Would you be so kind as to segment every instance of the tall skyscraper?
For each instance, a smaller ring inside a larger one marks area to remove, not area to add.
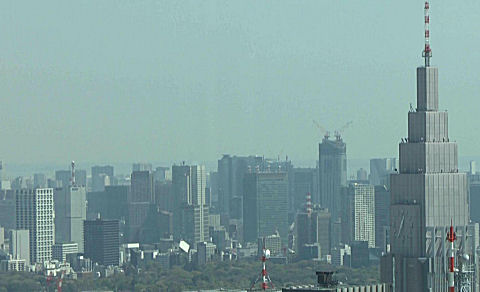
[[[79,252],[83,252],[84,248],[83,244],[84,240],[83,231],[83,221],[86,220],[86,191],[84,186],[66,186],[62,188],[58,188],[54,190],[55,228],[55,243],[68,243],[73,242],[77,243]]]
[[[141,231],[149,214],[150,208],[154,203],[154,185],[153,176],[150,171],[134,171],[131,175],[131,188],[130,197],[128,203],[129,214],[128,219],[128,237],[131,242],[136,242],[141,241],[142,236]]]
[[[53,189],[49,188],[41,189],[29,189],[15,190],[16,206],[16,229],[28,229],[30,242],[30,263],[42,263],[51,259],[52,253],[52,246],[55,240],[54,212]]]
[[[150,163],[134,163],[132,166],[132,172],[141,171],[148,171],[152,172],[152,164]]]
[[[243,215],[244,241],[249,242],[255,242],[259,237],[263,237],[274,234],[278,231],[284,245],[286,244],[288,237],[288,176],[286,172],[258,172],[256,173],[249,173],[245,175],[244,184]]]
[[[347,170],[346,149],[346,145],[339,134],[337,134],[334,140],[330,140],[326,135],[319,145],[319,188],[320,192],[319,197],[314,198],[314,203],[320,203],[323,208],[328,208],[332,215],[332,220],[336,221],[340,216],[341,204],[340,206],[342,187],[347,186]]]
[[[293,195],[291,205],[292,211],[296,211],[300,210],[304,207],[305,201],[305,197],[308,193],[313,194],[314,189],[315,173],[315,169],[311,168],[294,168],[292,172],[293,174]]]
[[[342,239],[343,243],[350,244],[355,241],[364,241],[368,242],[368,247],[372,248],[375,247],[375,190],[373,185],[353,183],[349,185],[349,187],[344,189],[343,199],[342,220]]]
[[[41,173],[38,173],[34,174],[34,188],[43,188],[47,187],[47,179],[45,174]]]
[[[59,187],[64,187],[69,186],[71,185],[72,171],[70,170],[59,170],[55,172],[55,180],[60,183],[56,185]],[[87,170],[80,170],[76,169],[75,172],[75,181],[77,186],[87,186],[86,171]]]
[[[103,191],[105,188],[107,182],[111,183],[114,177],[114,170],[113,166],[105,165],[107,166],[94,166],[91,168],[92,182],[91,191],[96,192]]]
[[[88,220],[84,221],[84,228],[85,240],[84,244],[85,248],[85,256],[96,263],[107,266],[119,266],[119,222],[116,220],[111,220],[97,219],[95,220]]]
[[[224,155],[218,162],[218,196],[220,211],[223,214],[230,215],[230,209],[237,207],[231,203],[232,199],[236,197],[241,198],[243,197],[243,183],[245,174],[250,171],[254,171],[257,169],[261,169],[263,164],[263,158],[256,156],[246,156],[248,157]],[[242,218],[234,218],[238,220]]]
[[[189,165],[174,165],[172,169],[173,211],[174,238],[178,239],[183,238],[193,244],[199,242],[206,241],[208,237],[208,221],[209,209],[206,205],[205,193],[206,183],[206,173],[205,166],[201,165],[187,166]]]
[[[431,50],[427,40],[424,51],[425,65],[417,68],[417,107],[408,113],[408,137],[403,139],[399,146],[400,173],[391,174],[391,254],[382,259],[382,280],[389,280],[395,283],[396,291],[406,292],[427,291],[448,292],[447,275],[450,254],[449,245],[446,241],[446,235],[452,223],[457,237],[455,244],[457,250],[453,251],[456,257],[465,259],[464,254],[468,255],[468,265],[472,265],[478,273],[478,265],[475,261],[478,235],[472,235],[472,229],[469,225],[469,217],[466,173],[458,173],[458,152],[457,143],[449,141],[448,130],[448,112],[438,110],[438,68],[430,66]],[[425,5],[426,17],[426,25],[428,25],[428,0]]]
[[[397,169],[397,162],[396,158],[376,158],[374,159],[370,159],[370,177],[369,175],[370,184],[375,185],[385,185],[389,186],[389,178],[392,173]]]

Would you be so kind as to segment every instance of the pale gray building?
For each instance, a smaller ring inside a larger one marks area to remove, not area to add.
[[[206,203],[206,173],[205,166],[201,165],[194,165],[190,166],[186,165],[172,166],[172,184],[174,199],[174,215],[173,222],[174,236],[177,240],[182,238],[188,241],[192,244],[208,240],[208,225],[209,209]]]
[[[439,110],[438,101],[438,68],[429,66],[429,57],[427,53],[425,66],[417,68],[417,107],[408,113],[408,137],[403,138],[399,146],[399,172],[391,175],[391,215],[390,230],[391,252],[382,261],[381,276],[383,280],[393,283],[397,292],[433,291],[438,292],[447,291],[447,278],[449,251],[449,245],[445,238],[452,222],[458,239],[455,242],[456,258],[464,258],[463,253],[468,255],[468,265],[478,272],[477,256],[475,251],[478,246],[478,228],[469,224],[468,192],[466,174],[458,172],[458,148],[456,143],[450,141],[448,134],[448,112]]]
[[[375,185],[389,185],[389,178],[392,173],[397,169],[397,158],[375,158],[370,160],[370,174],[369,176],[370,184]]]
[[[25,260],[26,265],[30,265],[30,233],[28,229],[24,229],[20,230],[11,230],[10,235],[9,252],[14,260]]]
[[[57,243],[52,246],[52,259],[57,260],[60,262],[66,262],[67,258],[67,255],[71,254],[75,254],[79,253],[79,247],[77,243],[76,242],[72,242],[70,243]],[[83,247],[83,242],[82,245]]]
[[[84,252],[84,246],[83,221],[86,220],[86,191],[84,186],[68,186],[61,188],[54,189],[55,215],[55,243],[65,243],[74,242],[78,244],[78,252]]]

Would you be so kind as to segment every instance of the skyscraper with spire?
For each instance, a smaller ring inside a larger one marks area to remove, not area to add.
[[[448,134],[448,112],[439,110],[438,93],[438,68],[430,66],[432,52],[429,42],[429,5],[428,0],[425,4],[425,47],[423,53],[425,65],[417,68],[417,107],[408,113],[408,137],[403,138],[399,146],[399,172],[391,175],[391,205],[390,236],[391,246],[390,253],[382,259],[382,281],[391,282],[397,292],[434,291],[448,291],[447,279],[449,248],[446,240],[447,232],[452,222],[458,238],[455,243],[457,250],[453,251],[458,257],[469,254],[469,264],[476,264],[475,242],[478,238],[478,228],[469,224],[469,215],[466,174],[458,172],[458,148],[456,142],[450,142]]]

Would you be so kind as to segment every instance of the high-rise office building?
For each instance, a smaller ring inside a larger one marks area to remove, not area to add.
[[[53,189],[49,188],[31,189],[15,190],[15,196],[16,204],[15,208],[16,214],[16,229],[29,229],[30,251],[30,263],[42,263],[51,259],[52,251],[52,246],[55,240],[54,212]]]
[[[373,185],[358,184],[354,184],[353,188],[354,194],[354,241],[368,241],[368,247],[373,248],[375,247],[375,190]]]
[[[45,174],[41,173],[38,173],[34,174],[34,188],[43,188],[47,187],[47,179]]]
[[[315,169],[311,168],[293,168],[293,195],[290,204],[292,211],[296,211],[300,210],[304,208],[305,201],[305,197],[307,193],[314,194],[314,181],[316,180],[315,173]]]
[[[255,242],[260,237],[264,237],[278,232],[285,245],[288,238],[288,176],[286,172],[258,172],[245,174],[244,183],[243,216],[244,238],[244,242]]]
[[[85,256],[96,263],[107,266],[119,266],[119,256],[120,252],[119,247],[119,222],[116,220],[111,220],[97,219],[95,220],[88,220],[84,221],[84,229],[85,239],[84,243],[85,249]]]
[[[155,182],[165,183],[165,182],[173,180],[172,179],[172,172],[170,167],[157,167],[153,173]]]
[[[72,175],[72,171],[70,170],[59,170],[55,172],[55,179],[57,182],[57,187],[63,187],[70,186],[71,184]],[[86,187],[87,185],[87,179],[86,170],[75,169],[75,182],[77,186],[82,186]]]
[[[351,183],[348,188],[344,188],[343,198],[342,223],[342,242],[346,244],[350,244],[355,241],[367,241],[370,248],[375,247],[375,190],[373,185],[355,183]]]
[[[205,166],[201,165],[195,165],[191,166],[185,165],[174,165],[172,169],[173,211],[173,216],[174,237],[177,239],[183,238],[190,241],[191,244],[206,241],[208,237],[208,221],[209,209],[206,205],[205,191],[206,187],[206,173]]]
[[[370,159],[370,177],[369,175],[370,184],[375,185],[384,185],[389,186],[389,182],[390,174],[394,173],[397,168],[397,162],[396,158],[376,158],[374,159]]]
[[[251,172],[262,169],[263,165],[263,157],[251,156],[246,157],[236,156],[224,155],[218,162],[218,191],[219,211],[223,214],[230,215],[230,209],[236,207],[230,201],[235,197],[243,197],[243,184],[245,173]],[[242,218],[234,218],[238,220]]]
[[[154,185],[153,176],[150,171],[134,171],[131,175],[131,188],[130,197],[128,203],[129,216],[128,217],[128,237],[130,241],[135,242],[141,241],[142,235],[142,228],[149,214],[150,209],[154,202]]]
[[[96,218],[99,213],[103,219],[115,219],[121,221],[125,221],[128,217],[128,200],[130,197],[130,186],[119,185],[117,186],[106,186],[104,191],[100,192],[91,192],[87,193],[88,207],[87,218],[91,220]]]
[[[478,245],[478,235],[470,234],[476,230],[469,225],[469,218],[467,180],[466,174],[458,172],[458,148],[456,143],[450,141],[448,134],[448,112],[439,110],[438,87],[438,68],[430,66],[431,51],[427,42],[424,52],[425,66],[417,67],[417,106],[408,113],[408,137],[403,139],[399,146],[399,173],[391,174],[391,216],[390,229],[391,253],[382,260],[381,276],[383,281],[395,282],[396,291],[406,292],[427,291],[443,292],[448,291],[447,274],[450,254],[448,245],[445,240],[447,232],[452,223],[456,232],[455,255],[467,261],[466,265],[474,267],[478,276],[478,266],[476,252]],[[428,1],[425,9],[428,13]]]
[[[363,168],[361,168],[357,170],[357,178],[356,176],[357,181],[367,181],[368,184],[368,176],[367,171]]]
[[[86,214],[86,191],[84,186],[66,186],[62,188],[58,188],[54,190],[55,228],[55,243],[69,243],[73,242],[77,243],[79,252],[83,252],[84,248],[83,244],[84,240],[83,231],[83,221],[87,219]]]
[[[106,185],[110,185],[114,177],[114,167],[112,166],[107,165],[105,166],[93,166],[91,169],[92,181],[91,190],[94,192],[104,191]]]
[[[150,163],[134,163],[132,166],[132,172],[143,171],[147,171],[152,172],[152,164]]]
[[[323,207],[328,209],[332,216],[332,220],[335,222],[340,215],[341,205],[340,206],[341,199],[342,187],[347,186],[347,170],[346,145],[339,134],[338,133],[333,141],[326,135],[319,145],[319,197],[314,198],[314,203],[318,203]]]

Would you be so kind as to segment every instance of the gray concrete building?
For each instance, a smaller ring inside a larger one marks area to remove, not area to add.
[[[96,192],[104,191],[105,187],[105,186],[110,185],[110,184],[114,178],[114,167],[108,165],[104,166],[100,166],[96,165],[98,166],[93,166],[91,169],[91,176],[92,180],[91,191]]]
[[[397,158],[375,158],[370,160],[370,173],[369,178],[370,184],[375,185],[389,185],[389,178],[392,173],[397,169]]]
[[[389,244],[387,236],[387,232],[390,225],[390,193],[384,185],[375,186],[375,243],[381,250],[386,251],[386,245]]]
[[[57,182],[57,187],[63,187],[70,186],[71,184],[72,173],[71,170],[59,170],[55,172],[55,179]],[[86,187],[87,185],[87,179],[86,170],[75,169],[75,182],[77,186],[82,186]]]
[[[186,165],[172,166],[172,183],[174,212],[173,213],[173,231],[175,239],[184,239],[188,241],[192,244],[208,240],[208,228],[209,224],[208,219],[209,213],[209,209],[206,203],[205,193],[206,185],[206,173],[205,166],[201,165],[196,165],[190,166]]]
[[[79,253],[79,247],[77,243],[76,242],[72,242],[70,243],[57,243],[52,246],[52,259],[57,260],[60,262],[66,262],[68,254],[75,254]],[[83,241],[82,243],[82,248],[83,246]],[[83,235],[83,230],[82,233]]]
[[[128,230],[128,240],[131,242],[139,242],[142,238],[142,229],[149,214],[151,207],[154,203],[154,183],[152,171],[144,170],[146,171],[134,171],[131,175],[131,187],[130,196],[128,199],[128,218],[127,222]]]
[[[84,241],[83,230],[83,221],[87,219],[86,214],[87,214],[86,205],[86,191],[84,186],[68,186],[61,188],[54,189],[55,215],[55,243],[65,243],[74,242],[78,244],[78,251],[83,253],[84,249],[83,243]]]
[[[474,266],[478,276],[478,266],[475,252],[478,246],[478,230],[469,226],[469,217],[467,181],[466,174],[458,172],[458,148],[456,143],[450,141],[448,134],[448,112],[439,110],[438,101],[438,68],[429,66],[429,57],[427,55],[425,65],[417,68],[417,106],[408,113],[408,137],[403,138],[399,146],[399,172],[391,175],[391,214],[390,229],[391,253],[382,259],[381,279],[395,284],[396,291],[407,292],[426,291],[447,292],[447,279],[449,248],[445,239],[449,226],[453,223],[457,238],[454,245],[459,250],[455,252],[457,258],[467,253],[469,260],[469,265]]]
[[[25,260],[26,265],[30,265],[30,233],[28,229],[21,230],[11,230],[10,235],[9,252],[14,260]]]
[[[47,179],[45,174],[41,173],[38,173],[34,174],[34,183],[33,187],[36,188],[43,188],[47,187]]]
[[[288,175],[284,172],[260,172],[256,173],[249,173],[245,175],[244,184],[243,214],[244,242],[255,242],[260,237],[264,237],[273,234],[278,231],[283,243],[286,245],[288,237]]]
[[[306,202],[305,199],[308,192],[313,196],[314,192],[314,182],[317,178],[316,177],[316,170],[313,168],[293,168],[293,195],[290,204],[292,211],[296,211],[301,210],[304,208]]]

